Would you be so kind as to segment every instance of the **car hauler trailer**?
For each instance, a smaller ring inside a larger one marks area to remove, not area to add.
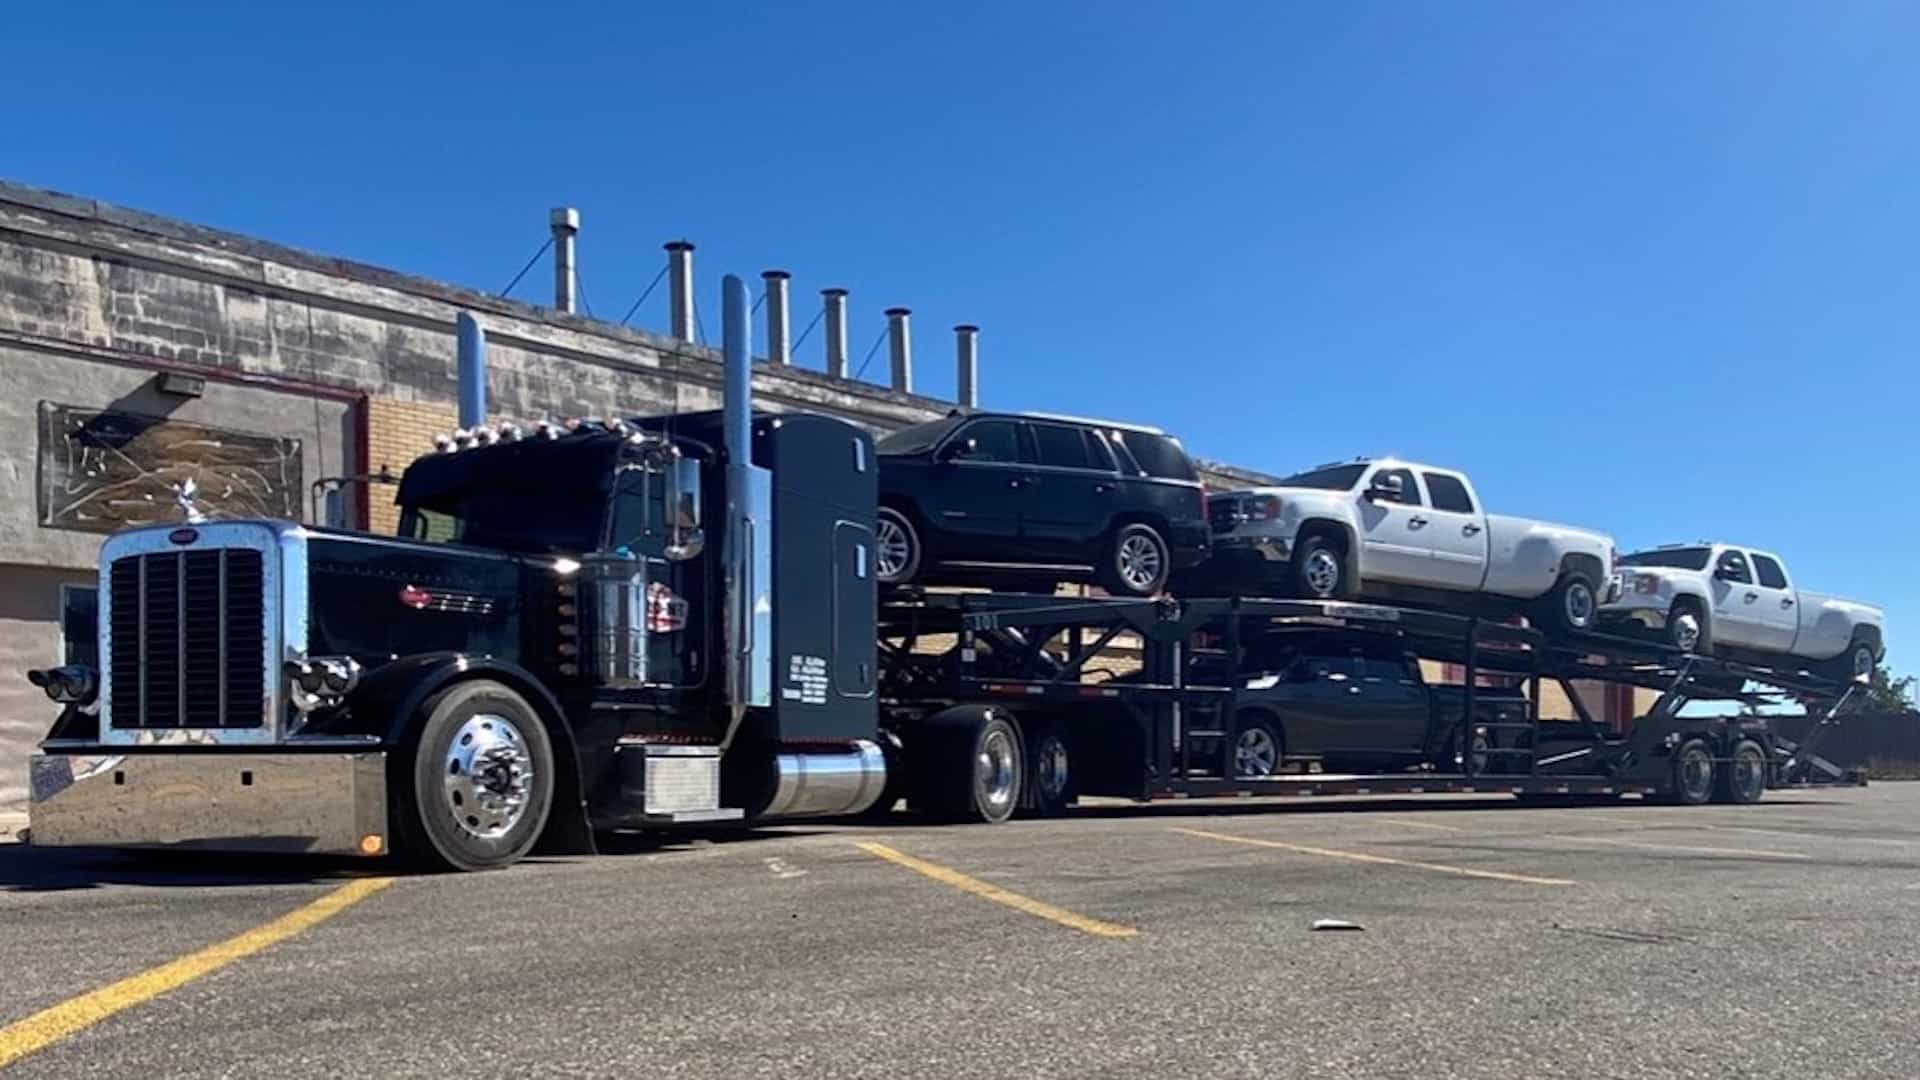
[[[1506,793],[1535,798],[1648,796],[1684,803],[1756,801],[1768,787],[1815,783],[1864,784],[1864,776],[1820,759],[1816,743],[1860,701],[1857,685],[1683,654],[1621,638],[1557,641],[1527,627],[1418,609],[1337,601],[1195,598],[1134,601],[978,594],[895,598],[881,607],[883,722],[905,752],[908,799],[936,813],[998,821],[1012,802],[1041,813],[1058,813],[1080,794],[1139,799],[1459,792]],[[1369,639],[1385,650],[1457,665],[1465,671],[1450,747],[1417,768],[1367,773],[1285,772],[1249,777],[1235,768],[1249,682],[1265,673],[1243,661],[1255,642],[1278,637],[1310,653]],[[971,748],[985,760],[1015,755],[981,771],[970,793],[934,781],[963,750],[944,729],[969,710],[976,719],[990,712],[1018,738]],[[1658,690],[1654,706],[1625,733],[1613,733],[1589,716],[1571,682],[1577,678]],[[1799,746],[1777,736],[1759,708],[1785,703],[1807,708],[1819,721]],[[1580,718],[1561,722],[1540,718],[1541,683],[1559,682]],[[1099,662],[1121,640],[1137,655],[1138,676],[1114,677]],[[1523,685],[1522,709],[1480,707],[1496,692],[1505,707],[1515,698],[1482,685],[1485,676]],[[1202,683],[1189,677],[1202,658],[1230,676]]]
[[[861,814],[899,799],[946,816],[1002,821],[1021,808],[1057,813],[1079,792],[1150,798],[1221,794],[1455,790],[1607,795],[1630,791],[1747,798],[1768,784],[1815,778],[1811,747],[1786,748],[1750,715],[1698,722],[1660,715],[1624,737],[1478,709],[1480,670],[1543,678],[1666,679],[1671,700],[1708,693],[1740,702],[1736,680],[1762,672],[1602,641],[1576,655],[1526,630],[1477,619],[1371,605],[1222,599],[1081,601],[1038,595],[877,596],[874,568],[877,463],[868,433],[832,416],[752,412],[745,284],[729,276],[723,290],[725,394],[723,411],[462,436],[467,448],[422,457],[402,477],[398,538],[265,521],[194,522],[121,532],[102,545],[97,670],[71,665],[31,675],[62,708],[29,771],[33,844],[415,856],[459,870],[504,866],[532,851],[591,853],[596,832]],[[1466,664],[1459,715],[1476,730],[1460,769],[1364,777],[1239,778],[1224,739],[1237,714],[1237,679],[1195,683],[1187,667],[1199,647],[1232,676],[1250,634],[1341,632],[1389,637],[1417,654]],[[1124,638],[1137,643],[1142,669],[1133,679],[1098,680],[1090,662]],[[940,633],[952,642],[931,652],[909,645]],[[1809,701],[1833,687],[1786,686]]]

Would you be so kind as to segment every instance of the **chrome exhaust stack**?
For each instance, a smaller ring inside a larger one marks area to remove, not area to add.
[[[749,708],[772,705],[772,479],[770,470],[752,464],[752,366],[748,287],[737,275],[726,275],[722,287],[724,393],[722,422],[726,485],[726,516],[723,533],[723,559],[725,579],[725,667],[729,715],[722,749],[731,744]]]

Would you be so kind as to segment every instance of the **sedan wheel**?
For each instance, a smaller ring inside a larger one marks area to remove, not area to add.
[[[1265,722],[1253,721],[1239,731],[1235,746],[1235,778],[1261,779],[1279,774],[1282,757],[1278,738]]]

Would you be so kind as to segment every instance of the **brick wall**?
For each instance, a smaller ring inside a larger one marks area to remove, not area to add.
[[[387,398],[373,398],[367,402],[367,457],[370,472],[378,474],[384,466],[397,477],[416,458],[432,450],[435,436],[450,433],[456,425],[457,413],[455,406],[428,402],[413,402]],[[392,502],[396,490],[392,485],[374,484],[368,488],[368,530],[382,534],[393,534],[398,522],[398,511]]]

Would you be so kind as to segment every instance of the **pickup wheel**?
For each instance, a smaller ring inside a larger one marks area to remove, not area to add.
[[[1684,597],[1675,601],[1668,613],[1663,634],[1666,643],[1684,652],[1704,656],[1712,656],[1713,648],[1710,626],[1704,608],[1696,598]]]
[[[1703,805],[1711,800],[1717,788],[1716,765],[1710,747],[1704,739],[1694,738],[1683,743],[1675,752],[1672,759],[1669,800],[1680,805]]]
[[[1714,787],[1713,799],[1717,802],[1740,804],[1750,804],[1760,801],[1767,787],[1767,759],[1765,751],[1757,741],[1743,738],[1735,745],[1730,760],[1717,771]]]
[[[1165,539],[1151,526],[1137,522],[1122,526],[1113,533],[1103,560],[1101,582],[1108,591],[1118,596],[1153,597],[1164,589],[1172,568],[1171,554]]]
[[[1292,562],[1292,583],[1296,595],[1308,599],[1341,599],[1351,594],[1351,583],[1348,579],[1346,560],[1340,549],[1324,534],[1311,534],[1298,544]]]
[[[1599,605],[1594,583],[1585,573],[1576,570],[1563,573],[1543,604],[1543,627],[1555,636],[1564,636],[1585,633],[1594,629],[1597,624]]]
[[[1873,642],[1865,638],[1855,638],[1841,655],[1825,664],[1823,674],[1836,681],[1847,682],[1858,682],[1870,680],[1878,663],[1878,651]]]
[[[532,847],[544,827],[552,801],[556,770],[550,740],[542,719],[527,701],[508,687],[488,680],[472,680],[455,685],[429,702],[426,716],[396,763],[404,772],[396,795],[399,832],[407,854],[433,868],[470,871],[504,867],[522,858]]]
[[[919,572],[923,549],[917,531],[908,517],[898,509],[889,506],[879,508],[875,531],[875,575],[878,582],[885,585],[902,585],[911,582]]]

